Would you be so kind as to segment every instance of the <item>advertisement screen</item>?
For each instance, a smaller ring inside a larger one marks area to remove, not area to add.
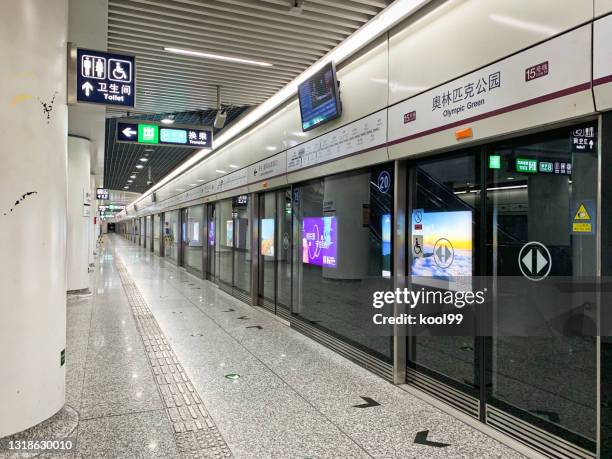
[[[472,211],[426,212],[421,209],[415,209],[412,216],[413,234],[413,260],[411,274],[418,277],[415,282],[436,287],[454,289],[462,289],[471,287],[473,245],[472,240]]]
[[[332,268],[337,267],[337,226],[336,217],[312,217],[303,219],[302,236],[302,259],[303,263]]]
[[[382,239],[382,273],[383,277],[390,277],[391,275],[391,214],[383,214],[381,217]]]
[[[214,246],[215,244],[215,223],[214,221],[210,221],[209,223],[209,227],[208,240],[210,246]]]
[[[302,124],[302,130],[307,131],[339,116],[341,112],[341,106],[339,98],[338,85],[334,66],[331,62],[299,86],[298,91]]]
[[[231,247],[232,245],[233,247],[233,220],[227,220],[226,223],[226,245]]]
[[[261,220],[261,254],[264,256],[274,257],[274,223],[275,223],[273,218],[267,218]]]

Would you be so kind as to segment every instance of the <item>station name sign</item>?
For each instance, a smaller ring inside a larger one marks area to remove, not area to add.
[[[213,133],[211,128],[207,128],[186,126],[176,126],[168,127],[164,125],[148,121],[146,122],[131,121],[127,122],[118,122],[116,132],[116,142],[148,144],[151,145],[168,145],[192,148],[212,148],[212,141]]]
[[[70,47],[68,75],[69,79],[68,103],[84,102],[107,105],[134,107],[135,101],[135,56],[122,55],[100,51]]]

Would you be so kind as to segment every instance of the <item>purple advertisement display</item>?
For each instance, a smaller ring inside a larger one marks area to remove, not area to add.
[[[214,246],[215,244],[215,223],[214,221],[210,221],[209,223],[209,227],[208,240],[210,246]]]
[[[303,263],[315,265],[334,269],[337,265],[337,226],[336,217],[312,217],[303,219],[302,244],[302,259]]]

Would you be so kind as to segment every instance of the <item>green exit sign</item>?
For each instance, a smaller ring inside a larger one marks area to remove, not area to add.
[[[523,173],[538,173],[538,161],[534,159],[516,158],[516,171]]]
[[[159,140],[159,128],[157,125],[145,124],[138,124],[138,143],[158,144]]]
[[[500,169],[501,167],[501,156],[499,155],[490,155],[489,158],[489,169]]]

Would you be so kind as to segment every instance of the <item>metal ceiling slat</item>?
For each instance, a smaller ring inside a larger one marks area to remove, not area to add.
[[[141,51],[144,55],[148,55],[151,59],[173,63],[176,69],[182,64],[196,66],[208,66],[213,65],[218,68],[228,72],[235,72],[247,76],[253,73],[269,76],[273,78],[276,76],[291,76],[296,74],[294,69],[286,69],[281,66],[267,67],[261,67],[247,66],[242,64],[213,60],[207,60],[168,53],[163,54],[156,50],[133,44],[123,44],[112,39],[108,38],[108,49],[124,50],[138,56]]]
[[[326,31],[332,28],[336,31],[348,35],[358,28],[359,24],[349,21],[336,20],[331,17],[326,17],[322,15],[311,15],[302,13],[299,16],[293,15],[288,12],[281,12],[271,9],[247,7],[238,4],[239,8],[235,8],[236,5],[228,6],[221,4],[214,0],[209,1],[205,4],[200,4],[196,1],[192,0],[174,0],[177,2],[201,8],[206,14],[211,14],[211,9],[232,14],[231,20],[237,20],[242,15],[251,18],[268,21],[272,20],[282,24],[319,30]],[[133,0],[136,1],[154,1],[152,0]]]
[[[285,40],[281,41],[278,40],[274,41],[262,39],[253,34],[248,34],[243,31],[242,37],[236,32],[236,36],[221,32],[217,33],[211,29],[195,31],[190,30],[184,26],[179,30],[170,27],[158,26],[149,22],[147,25],[130,23],[130,25],[116,23],[121,21],[114,20],[109,26],[108,31],[111,36],[118,29],[135,33],[159,35],[166,37],[171,36],[177,38],[184,39],[189,35],[189,39],[196,40],[201,44],[205,40],[215,39],[217,42],[232,43],[233,46],[243,46],[242,43],[255,43],[271,49],[293,52],[299,51],[299,53],[305,56],[320,56],[325,52],[325,48],[321,46],[317,47],[303,46],[307,43]],[[247,37],[252,40],[246,41]]]
[[[338,43],[342,37],[336,36],[327,36],[327,34],[313,34],[307,33],[295,28],[286,30],[284,29],[266,28],[259,23],[245,24],[235,24],[209,17],[204,18],[191,16],[185,17],[179,14],[173,14],[161,15],[150,12],[147,16],[146,21],[142,19],[141,8],[125,4],[120,5],[109,5],[109,23],[115,20],[117,16],[127,17],[132,18],[132,22],[139,24],[158,23],[170,24],[181,27],[187,27],[197,29],[204,27],[209,28],[213,26],[225,28],[228,32],[236,30],[239,34],[241,30],[261,37],[267,40],[287,40],[292,41],[297,40],[305,43],[314,44],[318,44],[328,49]],[[168,18],[176,18],[176,21]]]
[[[154,78],[150,78],[141,75],[139,78],[139,83],[145,83],[148,88],[157,88],[161,98],[165,95],[189,95],[201,99],[207,99],[216,100],[216,89],[213,87],[200,86],[199,89],[189,82],[171,81],[165,81]],[[264,97],[269,97],[274,93],[273,89],[267,92],[259,92],[255,97],[251,91],[239,89],[241,88],[234,86],[222,91],[222,95],[223,99],[240,100],[253,103],[252,102],[256,100],[260,100],[260,94]],[[152,94],[142,93],[138,93],[138,97],[150,95],[155,95],[155,90]]]
[[[380,10],[379,8],[348,1],[326,0],[309,0],[304,6],[307,8],[312,8],[312,5],[317,5],[329,6],[338,9],[345,9],[351,11],[359,12],[367,15],[371,17],[375,16]],[[285,0],[264,0],[262,1],[275,2],[280,2],[285,3]]]
[[[340,10],[322,7],[314,8],[310,5],[308,1],[304,1],[302,12],[298,15],[290,12],[288,6],[288,2],[281,4],[276,3],[279,7],[272,7],[271,3],[258,0],[216,0],[212,3],[220,3],[232,5],[242,8],[246,7],[280,16],[280,18],[286,17],[292,19],[297,17],[305,20],[309,20],[326,23],[330,25],[351,28],[357,28],[370,19],[367,15],[356,13],[346,13],[345,10]],[[193,3],[193,0],[177,0],[186,2]],[[212,7],[208,1],[205,6]]]
[[[309,56],[297,53],[289,55],[285,52],[262,47],[258,48],[253,46],[243,46],[239,47],[217,40],[208,40],[205,42],[199,42],[185,38],[177,40],[176,35],[169,38],[161,38],[148,33],[136,35],[132,33],[124,31],[113,30],[111,34],[113,41],[118,41],[140,43],[153,47],[157,44],[159,52],[166,54],[170,52],[164,50],[164,47],[185,48],[194,51],[220,54],[237,58],[264,61],[274,64],[275,66],[280,65],[290,68],[297,68],[310,63],[314,58],[316,61],[317,56]]]
[[[267,89],[274,92],[278,90],[278,84],[268,84],[255,81],[251,81],[243,78],[239,79],[228,77],[223,79],[220,74],[204,73],[205,72],[198,73],[186,72],[185,69],[181,69],[181,74],[173,74],[170,76],[160,68],[152,68],[146,67],[139,70],[138,76],[139,80],[144,76],[161,79],[165,81],[189,83],[193,85],[214,87],[218,86],[222,87],[226,85],[239,88],[250,89],[254,91],[263,90]]]
[[[167,10],[173,10],[183,13],[177,15],[178,17],[191,16],[191,18],[197,17],[210,18],[217,18],[235,27],[246,26],[260,26],[264,23],[266,28],[271,28],[281,30],[288,32],[297,28],[304,34],[315,35],[321,35],[331,38],[335,38],[338,42],[352,32],[352,30],[341,31],[335,30],[331,33],[328,27],[312,27],[312,25],[306,22],[293,21],[289,23],[285,21],[267,21],[270,19],[265,15],[250,15],[238,14],[235,10],[225,11],[206,11],[205,13],[200,10],[184,6],[180,6],[175,3],[165,3],[155,0],[130,0],[130,3],[143,4],[140,8],[132,7],[144,13],[150,13],[152,8],[158,8],[152,11],[162,12],[160,14],[167,14]],[[228,16],[228,12],[232,14]]]

